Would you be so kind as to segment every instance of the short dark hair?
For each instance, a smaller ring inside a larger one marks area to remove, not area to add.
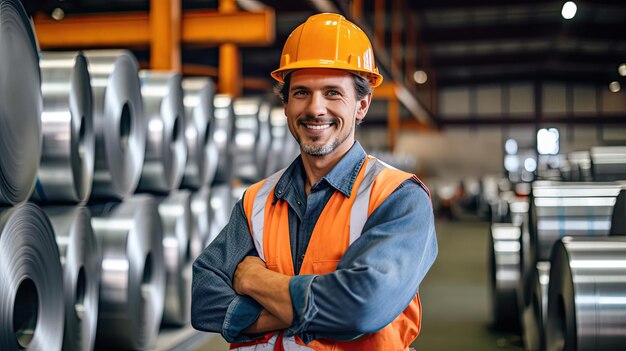
[[[360,76],[353,74],[352,76],[354,81],[355,93],[356,99],[359,100],[363,98],[368,94],[372,93],[371,87],[368,81]],[[290,87],[291,73],[289,73],[284,76],[284,83],[277,83],[274,89],[275,94],[280,98],[283,103],[288,102],[289,91]]]

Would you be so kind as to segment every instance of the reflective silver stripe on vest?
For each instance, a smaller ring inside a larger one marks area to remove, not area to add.
[[[286,168],[275,173],[266,179],[264,183],[260,188],[256,195],[255,199],[253,201],[253,206],[251,222],[252,228],[252,234],[255,247],[260,258],[265,261],[263,249],[263,239],[264,217],[264,210],[267,199],[270,193],[274,188],[276,184],[286,170]]]
[[[350,245],[359,238],[361,234],[368,217],[368,210],[371,191],[374,180],[385,167],[385,165],[377,159],[374,158],[367,163],[363,180],[358,189],[356,197],[351,209],[350,222]]]

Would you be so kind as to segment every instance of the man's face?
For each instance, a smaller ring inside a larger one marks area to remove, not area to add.
[[[290,131],[299,144],[303,153],[313,156],[342,155],[350,149],[354,142],[354,133],[356,121],[364,118],[369,106],[371,94],[359,100],[356,99],[353,77],[350,73],[339,70],[327,69],[301,69],[292,73],[289,89],[288,102],[284,105]]]

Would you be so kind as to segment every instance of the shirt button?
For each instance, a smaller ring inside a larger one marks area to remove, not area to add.
[[[299,201],[297,201],[297,204],[299,205],[303,204]]]
[[[278,190],[277,192],[278,194],[282,194],[282,190]]]
[[[300,257],[301,260],[303,261],[305,257],[305,254],[302,254]]]

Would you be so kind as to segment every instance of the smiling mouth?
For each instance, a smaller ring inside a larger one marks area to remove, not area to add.
[[[302,123],[306,128],[316,130],[321,130],[329,128],[331,126],[330,122],[329,124],[312,124]]]

